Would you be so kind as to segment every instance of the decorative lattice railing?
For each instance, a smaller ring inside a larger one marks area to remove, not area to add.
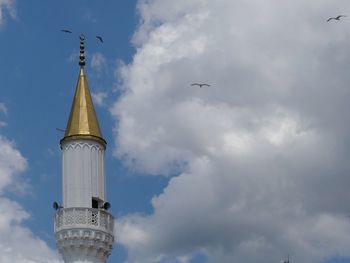
[[[55,232],[65,229],[74,228],[93,228],[99,230],[105,231],[109,233],[113,233],[114,225],[114,219],[112,215],[107,212],[103,210],[90,208],[62,208],[57,211],[55,215],[55,225],[54,223]]]

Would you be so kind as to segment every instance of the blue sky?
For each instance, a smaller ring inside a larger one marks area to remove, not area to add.
[[[63,135],[55,128],[65,128],[78,74],[78,34],[83,31],[86,36],[87,63],[86,70],[101,128],[108,143],[106,157],[107,194],[117,221],[116,244],[108,262],[148,263],[279,262],[289,252],[292,262],[319,263],[350,263],[349,178],[350,121],[347,113],[350,96],[348,66],[350,59],[348,42],[350,38],[349,21],[326,23],[328,17],[339,13],[350,14],[350,4],[346,1],[313,0],[308,2],[287,0],[282,4],[269,0],[263,4],[258,1],[222,0],[215,2],[203,0],[162,0],[94,1],[23,1],[0,0],[0,180],[0,262],[57,262],[53,231],[53,201],[61,199],[61,160],[59,142]],[[211,84],[209,89],[190,87],[191,83],[201,81]],[[59,32],[64,28],[72,29],[73,35]],[[94,38],[101,34],[105,41],[102,45]],[[5,239],[11,233],[18,233],[9,241]],[[252,13],[249,23],[243,14]]]

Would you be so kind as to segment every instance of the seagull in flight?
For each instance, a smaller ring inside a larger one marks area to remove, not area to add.
[[[102,44],[104,42],[102,37],[100,36],[96,36],[96,37]]]
[[[199,86],[201,89],[203,86],[207,86],[207,87],[211,86],[211,85],[204,83],[192,83],[191,86]]]
[[[72,31],[67,29],[63,29],[60,31],[67,33],[72,33]]]
[[[339,15],[336,17],[331,17],[326,21],[328,22],[332,20],[334,20],[341,21],[339,20],[343,17],[347,17],[344,15]]]

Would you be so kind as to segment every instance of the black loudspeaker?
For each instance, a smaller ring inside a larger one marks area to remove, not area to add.
[[[107,210],[111,207],[111,204],[109,202],[105,202],[103,206],[104,209]]]
[[[63,207],[61,206],[55,201],[54,203],[53,201],[53,207],[56,211],[57,210],[61,208]]]

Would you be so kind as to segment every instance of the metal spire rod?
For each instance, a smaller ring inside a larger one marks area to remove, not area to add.
[[[79,64],[81,67],[85,66],[85,54],[84,56],[85,50],[85,43],[84,45],[85,38],[84,34],[81,33],[79,37],[80,39],[80,54],[79,59],[80,57]]]

